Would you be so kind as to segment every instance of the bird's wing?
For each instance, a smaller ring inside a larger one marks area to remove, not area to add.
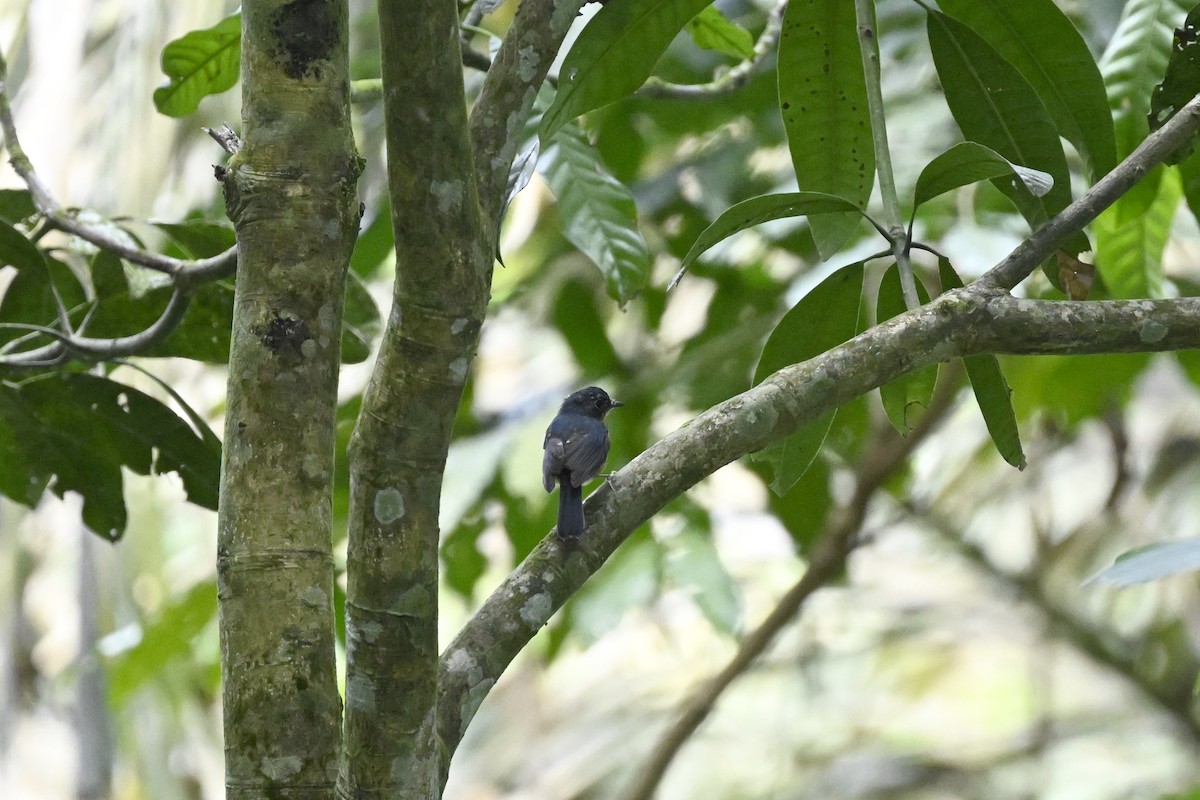
[[[564,455],[563,466],[570,471],[572,484],[578,487],[595,477],[603,466],[610,448],[610,442],[607,430],[600,421],[594,421],[595,425],[586,432],[576,432],[564,442]]]

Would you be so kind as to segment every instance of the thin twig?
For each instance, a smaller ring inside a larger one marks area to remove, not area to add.
[[[711,712],[720,696],[758,657],[793,620],[809,597],[841,572],[861,527],[871,500],[887,479],[904,464],[908,457],[936,426],[952,403],[957,391],[961,370],[956,362],[946,368],[938,383],[938,388],[928,410],[907,437],[901,438],[889,427],[880,431],[869,446],[858,470],[853,498],[847,506],[830,513],[804,575],[783,597],[761,625],[744,639],[733,659],[689,700],[675,722],[665,733],[622,800],[650,800],[675,756]]]
[[[783,15],[787,5],[787,0],[781,0],[769,13],[766,26],[756,42],[751,56],[709,82],[701,84],[676,84],[651,76],[636,94],[640,96],[657,99],[706,99],[729,94],[743,87],[763,65],[778,42],[782,26]]]
[[[10,323],[5,327],[22,329],[56,339],[52,343],[20,352],[0,352],[0,366],[41,366],[60,363],[70,354],[98,360],[135,354],[163,339],[179,324],[187,307],[191,287],[199,283],[220,279],[234,273],[237,263],[237,245],[214,257],[191,260],[178,259],[150,252],[129,244],[106,229],[83,222],[59,204],[39,176],[21,145],[12,112],[7,80],[7,63],[0,52],[0,128],[12,167],[28,188],[35,206],[47,226],[75,236],[132,263],[171,276],[175,289],[163,314],[149,328],[134,335],[109,339],[97,339],[86,337],[71,329],[67,312],[52,283],[60,329]],[[235,154],[241,142],[227,125],[216,131],[205,129],[228,152]]]

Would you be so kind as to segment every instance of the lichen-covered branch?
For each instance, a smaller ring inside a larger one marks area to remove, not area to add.
[[[228,800],[329,798],[333,795],[341,741],[341,704],[335,668],[331,497],[339,352],[344,284],[360,218],[356,184],[360,169],[350,122],[348,59],[348,3],[259,0],[242,6],[242,148],[231,158],[223,182],[227,211],[237,230],[239,260],[233,317],[218,527],[218,565],[226,789]]]
[[[560,606],[602,565],[624,538],[670,501],[725,464],[777,441],[838,406],[901,375],[933,363],[984,352],[1023,354],[1158,351],[1200,347],[1200,298],[1148,301],[1064,302],[1017,300],[1006,293],[974,285],[944,294],[930,304],[898,316],[809,361],[784,368],[750,390],[712,408],[639,455],[588,498],[589,535],[582,548],[567,553],[554,538],[545,539],[484,604],[443,653],[438,713],[440,738],[452,750],[486,694],[515,655]]]
[[[347,673],[344,758],[337,790],[343,798],[433,797],[439,758],[425,722],[434,703],[437,653],[438,515],[444,466],[453,424],[489,298],[492,256],[481,219],[467,124],[456,3],[452,0],[379,3],[389,188],[397,263],[392,308],[350,448],[351,487],[346,612]]]

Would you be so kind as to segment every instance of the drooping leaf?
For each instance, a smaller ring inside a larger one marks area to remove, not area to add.
[[[880,387],[882,404],[891,423],[902,434],[907,434],[930,404],[938,375],[938,364],[934,364],[904,375]],[[894,264],[887,269],[880,284],[877,302],[877,321],[882,322],[906,311],[898,267]],[[922,304],[929,302],[928,292],[917,278],[917,293]]]
[[[642,85],[673,39],[693,17],[713,0],[643,0],[635,3],[610,2],[605,4],[587,24],[563,61],[554,101],[544,115],[539,135],[546,144],[560,128],[580,115],[630,95]]]
[[[862,261],[836,271],[822,281],[786,313],[767,340],[754,377],[755,385],[784,366],[802,362],[850,339],[857,332],[864,270]],[[773,477],[771,487],[776,493],[785,494],[803,475],[813,461],[833,424],[836,410],[828,412],[754,457],[771,466]]]
[[[990,435],[1001,456],[1009,463],[1022,470],[1026,464],[1011,398],[1011,392],[1005,379],[996,356],[989,354],[966,356],[963,361],[973,391]],[[948,260],[942,257],[939,261],[939,275],[944,291],[963,287],[962,281]]]
[[[217,588],[214,581],[204,581],[165,607],[154,621],[145,627],[137,644],[112,656],[105,668],[111,703],[119,709],[144,684],[160,674],[174,658],[193,658],[193,641],[217,616]]]
[[[486,569],[488,563],[486,557],[478,551],[477,539],[487,525],[483,515],[479,515],[471,522],[460,522],[443,540],[440,549],[444,577],[447,585],[466,600],[470,601],[473,595],[475,585]]]
[[[629,189],[606,172],[580,129],[574,125],[563,127],[554,142],[549,166],[545,170],[547,180],[557,199],[561,225],[566,238],[594,261],[604,274],[610,296],[622,304],[636,296],[645,284],[650,264],[649,252],[637,226],[637,210]]]
[[[670,539],[665,564],[666,577],[675,585],[685,589],[712,626],[725,635],[736,636],[741,632],[743,618],[741,601],[736,584],[722,563],[710,536],[688,527]]]
[[[1057,129],[1038,95],[1022,75],[974,31],[952,18],[931,10],[928,14],[927,32],[935,65],[951,113],[966,138],[990,148],[1011,162],[1050,174],[1054,182],[1048,193],[1040,197],[1033,195],[1022,183],[1011,178],[993,180],[996,186],[1013,201],[1032,227],[1036,227],[1064,208],[1071,201],[1069,171]]]
[[[167,44],[162,53],[161,67],[169,82],[155,89],[152,97],[159,112],[167,116],[181,117],[195,112],[204,96],[222,93],[232,88],[238,80],[240,69],[240,49],[241,15],[235,14],[222,20],[211,28],[193,31]]]
[[[1096,265],[1112,297],[1118,299],[1163,297],[1164,286],[1163,256],[1183,192],[1177,170],[1160,170],[1159,180],[1155,182],[1157,192],[1147,197],[1144,192],[1121,197],[1100,215],[1095,223]]]
[[[777,69],[781,112],[799,188],[804,191],[828,193],[843,198],[858,207],[866,207],[875,179],[875,158],[862,57],[858,43],[855,4],[844,0],[792,0],[785,11],[780,38]],[[821,257],[828,258],[842,246],[859,222],[853,215],[808,220]]]
[[[394,244],[392,224],[389,201],[385,198],[378,203],[374,217],[358,236],[350,261],[351,270],[365,279],[374,276],[394,251]]]
[[[1084,584],[1107,583],[1121,588],[1200,569],[1200,539],[1193,538],[1153,544],[1122,554],[1113,565],[1090,577]]]
[[[1052,187],[1053,179],[1048,173],[1012,163],[990,148],[974,142],[960,142],[933,159],[922,169],[914,191],[914,206],[918,206],[946,192],[978,181],[1009,176],[1016,176],[1030,193],[1037,197],[1044,196]]]
[[[44,260],[40,250],[23,234],[7,223],[0,223],[0,266],[9,265],[19,270],[36,269],[44,267]]]
[[[781,495],[771,491],[768,496],[769,507],[789,533],[801,553],[806,554],[816,541],[823,528],[824,521],[829,510],[833,506],[829,470],[824,458],[818,457],[812,461],[808,469],[786,494]],[[766,475],[765,479],[769,481],[772,476]],[[838,417],[840,423],[842,416],[839,412]]]
[[[764,195],[739,202],[724,212],[701,233],[684,258],[679,272],[672,281],[670,288],[674,286],[687,268],[706,250],[735,233],[768,221],[790,217],[828,214],[842,212],[852,212],[861,216],[862,212],[856,205],[843,198],[820,192],[799,192]]]
[[[722,53],[738,59],[749,59],[754,53],[754,41],[752,35],[745,29],[730,20],[715,6],[709,5],[700,11],[685,27],[697,46]]]
[[[76,312],[77,319],[85,300],[83,287],[70,267],[52,256],[45,254],[19,231],[0,221],[0,267],[9,266],[16,268],[17,273],[5,289],[0,302],[0,323],[12,323],[57,328],[61,311]],[[16,328],[0,327],[0,344],[28,335],[29,331]],[[29,347],[18,346],[18,350],[36,347],[51,341],[48,337],[31,337]]]
[[[941,10],[974,30],[1021,74],[1041,99],[1061,135],[1073,144],[1090,167],[1091,177],[1095,180],[1110,171],[1117,162],[1113,124],[1106,97],[1104,81],[1084,39],[1060,8],[1051,0],[1023,0],[1019,4],[1006,0],[938,0]]]

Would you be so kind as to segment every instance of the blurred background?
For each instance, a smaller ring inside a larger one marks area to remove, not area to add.
[[[733,657],[800,579],[814,550],[837,540],[853,546],[846,568],[782,623],[763,654],[733,681],[666,771],[659,798],[1142,798],[1184,794],[1200,780],[1200,724],[1194,696],[1200,638],[1200,599],[1194,574],[1122,590],[1082,582],[1132,547],[1200,534],[1200,358],[1190,355],[1004,359],[1030,466],[1017,472],[998,457],[959,370],[944,367],[927,423],[900,441],[873,395],[848,404],[815,467],[783,498],[771,493],[766,469],[750,458],[722,469],[640,528],[535,639],[487,698],[452,765],[449,799],[619,797],[681,710]],[[749,388],[763,341],[785,311],[828,271],[881,249],[867,234],[824,265],[802,220],[774,221],[721,243],[669,295],[664,287],[698,233],[734,201],[794,187],[770,64],[737,92],[696,100],[633,98],[588,115],[589,165],[552,149],[507,213],[490,311],[446,472],[442,516],[444,641],[553,525],[556,499],[540,488],[541,434],[564,394],[594,382],[627,404],[611,416],[613,470],[702,410]],[[187,503],[178,477],[124,474],[129,524],[120,543],[108,544],[82,526],[79,498],[46,496],[33,510],[0,498],[0,797],[26,799],[215,800],[223,795],[215,577],[216,515]],[[118,220],[226,219],[211,167],[224,156],[199,127],[238,122],[237,90],[207,99],[183,120],[158,115],[151,100],[164,44],[236,11],[234,2],[147,3],[142,0],[4,0],[0,28],[18,127],[27,153],[60,202]],[[922,8],[905,0],[878,0],[885,100],[898,184],[903,198],[924,163],[958,139],[930,62]],[[560,170],[601,169],[629,187],[650,263],[641,292],[613,284],[579,248],[546,177]],[[923,205],[915,232],[973,278],[1006,254],[1028,230],[998,191],[983,183]],[[391,274],[379,103],[355,104],[366,218],[354,268],[385,313]],[[1102,63],[1119,27],[1143,11],[1148,40],[1161,51],[1187,7],[1139,0],[1060,1]],[[223,366],[167,358],[143,361],[221,432]],[[1190,293],[1200,279],[1198,225],[1181,206],[1162,256],[1168,293]],[[666,81],[701,84],[737,62],[682,35],[655,70]],[[352,61],[356,79],[378,74],[373,3],[354,0]],[[370,360],[344,367],[339,418],[343,456]],[[767,24],[769,3],[717,0],[721,12],[757,36]],[[471,46],[486,53],[512,17],[514,0],[482,19]],[[345,463],[335,495],[335,544],[344,564]],[[113,375],[152,394],[160,390],[132,369]],[[0,189],[21,185],[5,164]],[[1039,275],[1023,291],[1050,294]],[[477,91],[481,74],[467,71],[468,93]]]

